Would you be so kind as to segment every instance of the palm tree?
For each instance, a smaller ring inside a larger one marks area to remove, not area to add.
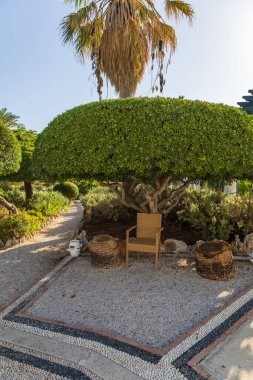
[[[102,73],[108,78],[121,97],[134,96],[138,84],[141,80],[150,57],[152,59],[152,68],[157,67],[156,80],[153,87],[162,91],[165,82],[163,73],[166,51],[172,53],[176,50],[177,41],[174,28],[167,24],[156,8],[152,0],[91,0],[87,4],[86,0],[65,0],[66,3],[74,4],[76,11],[66,16],[63,20],[61,27],[63,42],[72,44],[76,53],[83,62],[87,57],[91,57],[93,70],[97,78],[98,86],[98,92],[101,98],[102,80]],[[165,11],[168,18],[173,17],[176,21],[183,17],[187,18],[191,24],[194,13],[191,5],[182,0],[165,0]]]
[[[6,108],[2,108],[1,110],[0,108],[0,121],[4,123],[6,126],[10,127],[14,127],[18,125],[18,122],[19,116],[17,116],[10,112],[8,112]]]

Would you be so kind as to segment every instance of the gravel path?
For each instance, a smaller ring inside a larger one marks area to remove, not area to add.
[[[245,288],[253,283],[253,266],[249,263],[236,263],[237,269],[237,274],[235,278],[227,282],[213,281],[202,278],[196,273],[193,260],[182,256],[161,256],[159,271],[155,274],[153,260],[148,257],[131,259],[131,267],[127,270],[123,266],[116,269],[99,270],[90,266],[90,258],[79,257],[71,262],[66,270],[40,299],[36,301],[28,311],[31,315],[60,321],[68,323],[78,323],[90,328],[98,329],[117,334],[160,349],[166,346],[232,298]]]
[[[72,237],[82,216],[82,207],[79,203],[75,203],[69,210],[57,218],[43,231],[39,233],[31,240],[0,252],[0,310],[29,288],[35,282],[52,269],[59,261],[62,257],[66,255],[65,245]]]

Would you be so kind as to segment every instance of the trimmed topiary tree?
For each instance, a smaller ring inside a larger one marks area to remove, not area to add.
[[[13,132],[5,125],[0,121],[0,176],[3,176],[9,173],[18,171],[20,165],[21,159],[21,151],[19,143]],[[15,205],[11,204],[5,200],[1,195],[0,198],[0,205],[1,205],[8,209],[10,213],[17,213],[17,209]]]
[[[20,125],[19,124],[13,132],[15,136],[19,142],[21,147],[22,160],[18,172],[10,174],[6,177],[2,178],[12,181],[23,181],[25,190],[26,197],[26,201],[32,198],[33,193],[32,182],[33,178],[34,180],[32,168],[33,160],[33,153],[35,145],[35,142],[37,138],[37,132],[31,130],[27,130],[24,126]]]
[[[170,212],[179,201],[186,188],[190,183],[200,179],[222,178],[229,180],[250,177],[253,172],[253,125],[252,118],[244,112],[234,107],[198,101],[164,98],[138,98],[134,99],[124,99],[110,100],[79,106],[56,117],[43,132],[38,140],[35,153],[36,167],[39,176],[45,176],[52,179],[83,178],[95,178],[113,187],[124,205],[143,212]]]
[[[71,200],[71,199],[75,199],[78,195],[79,194],[79,190],[77,185],[71,182],[67,181],[60,183],[55,185],[53,189],[54,191],[58,191],[59,192],[66,197]]]

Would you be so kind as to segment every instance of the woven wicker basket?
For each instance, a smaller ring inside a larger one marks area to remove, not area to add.
[[[116,240],[112,236],[104,234],[105,235],[99,235],[94,237],[92,241],[89,244],[89,249],[91,253],[91,262],[92,266],[99,268],[109,268],[116,267],[120,265],[120,249],[118,244]]]
[[[230,244],[224,241],[211,241],[203,244],[196,248],[195,253],[195,260],[197,273],[203,277],[214,280],[218,280],[225,281],[231,279],[235,274],[235,267],[232,253]]]

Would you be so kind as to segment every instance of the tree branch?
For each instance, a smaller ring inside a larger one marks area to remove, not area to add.
[[[18,210],[14,204],[12,204],[7,201],[1,196],[0,197],[0,205],[1,205],[7,209],[10,213],[11,214],[17,214],[18,212]]]
[[[163,200],[158,203],[158,210],[162,210],[168,202],[169,201],[176,195],[180,196],[179,200],[178,201],[178,197],[176,197],[176,201],[175,205],[177,205],[180,199],[188,186],[193,182],[191,181],[187,181],[183,183],[183,185],[178,188],[172,190],[170,194],[166,197],[162,199]],[[172,206],[171,210],[173,208]]]

